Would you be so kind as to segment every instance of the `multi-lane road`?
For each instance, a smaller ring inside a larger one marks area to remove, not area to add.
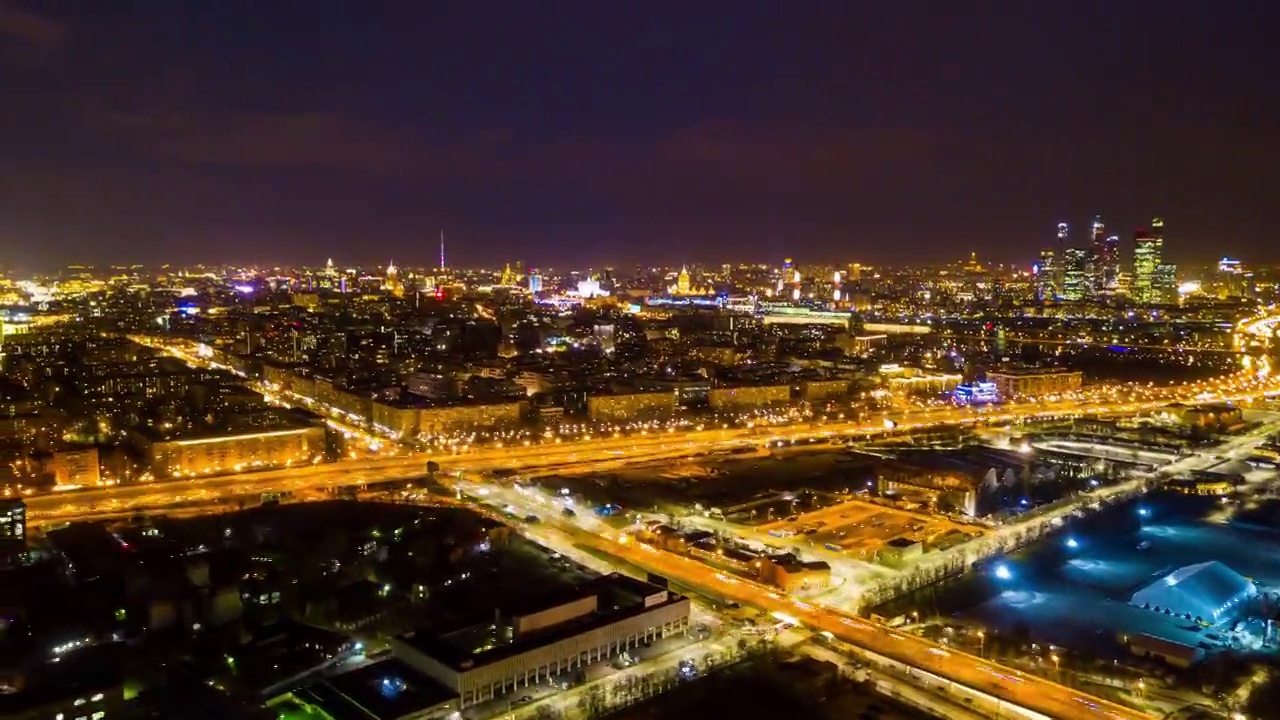
[[[141,512],[191,503],[212,502],[255,493],[300,491],[423,476],[428,461],[436,461],[443,470],[483,471],[516,469],[523,474],[557,472],[602,472],[636,463],[680,458],[737,448],[806,441],[840,441],[845,438],[948,426],[1009,423],[1064,416],[1132,413],[1156,408],[1176,399],[1250,399],[1280,388],[1275,380],[1247,379],[1228,384],[1199,384],[1180,389],[1182,393],[1106,401],[1068,400],[1011,404],[986,408],[937,408],[869,416],[855,421],[663,431],[506,446],[476,447],[464,452],[382,457],[232,475],[98,487],[25,496],[32,521],[70,520],[95,514]]]

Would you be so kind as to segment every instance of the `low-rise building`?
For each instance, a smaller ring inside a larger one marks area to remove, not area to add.
[[[645,392],[607,395],[590,395],[587,400],[588,417],[596,421],[625,421],[674,414],[676,407],[676,395],[672,392]]]
[[[824,589],[831,585],[831,566],[823,561],[802,561],[790,554],[769,557],[765,567],[765,580],[787,592],[808,591]]]
[[[1193,427],[1210,430],[1221,430],[1235,427],[1243,423],[1243,417],[1241,407],[1225,403],[1210,403],[1201,405],[1187,406],[1179,406],[1181,419],[1184,424]]]
[[[1083,375],[1081,371],[1064,368],[1010,368],[988,371],[987,380],[994,383],[999,397],[1005,399],[1024,397],[1039,397],[1074,392],[1082,387]]]
[[[498,620],[442,633],[412,632],[392,638],[391,645],[397,658],[454,691],[462,709],[619,654],[642,643],[685,632],[690,618],[690,600],[664,588],[616,574],[602,577],[555,597],[536,599],[504,612],[498,610]]]
[[[56,486],[73,486],[77,485],[88,486],[96,485],[100,480],[99,454],[97,448],[81,448],[55,451],[49,459],[49,467]]]
[[[833,380],[811,380],[800,382],[800,394],[803,399],[812,402],[824,401],[843,397],[849,394],[850,388],[850,381],[842,379]]]
[[[711,389],[708,394],[708,401],[711,408],[717,411],[729,411],[782,406],[791,402],[791,385],[758,385],[754,386],[720,387]]]
[[[877,557],[880,563],[892,568],[901,568],[924,554],[924,545],[918,541],[903,537],[897,537],[888,541],[880,548]]]
[[[311,716],[310,708],[318,708],[328,718],[364,718],[368,720],[427,720],[457,716],[458,695],[432,678],[397,659],[390,658],[320,680],[269,701],[267,705],[278,712],[279,717]]]
[[[290,426],[246,432],[180,434],[171,436],[146,428],[130,430],[130,437],[155,477],[183,477],[310,464],[324,459],[326,450],[326,428],[319,424],[297,424]]]

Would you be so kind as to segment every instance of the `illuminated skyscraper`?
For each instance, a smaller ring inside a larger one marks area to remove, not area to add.
[[[1090,261],[1091,253],[1088,249],[1076,247],[1069,247],[1064,250],[1062,265],[1063,269],[1062,297],[1066,300],[1076,302],[1087,300],[1093,298],[1093,288],[1090,275],[1091,265]]]
[[[1153,292],[1157,298],[1156,302],[1165,303],[1172,303],[1176,301],[1178,289],[1176,274],[1176,265],[1169,263],[1162,263],[1156,269],[1153,285]]]
[[[1060,274],[1060,257],[1052,248],[1041,250],[1039,262],[1035,268],[1036,278],[1037,298],[1042,301],[1050,301],[1056,299],[1061,293],[1059,280]]]
[[[1119,280],[1119,242],[1118,237],[1106,235],[1106,227],[1101,217],[1096,215],[1091,224],[1091,241],[1088,274],[1093,293],[1098,296],[1113,293],[1118,286]]]
[[[1162,302],[1157,289],[1157,270],[1161,266],[1163,257],[1163,223],[1159,217],[1152,220],[1151,230],[1140,228],[1134,231],[1134,250],[1133,297],[1137,302],[1147,304]]]
[[[1100,215],[1095,217],[1091,224],[1092,275],[1091,280],[1095,294],[1112,294],[1118,289],[1120,272],[1119,236],[1106,236],[1106,227]]]

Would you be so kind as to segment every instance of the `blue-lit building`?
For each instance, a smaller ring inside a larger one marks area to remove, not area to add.
[[[965,405],[994,403],[1000,400],[996,384],[992,382],[973,382],[958,385],[953,392],[953,398],[959,404]]]

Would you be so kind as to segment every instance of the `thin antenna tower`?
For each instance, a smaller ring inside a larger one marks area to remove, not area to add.
[[[445,258],[445,247],[444,234],[442,229],[440,235],[440,270],[444,271],[446,267]]]

